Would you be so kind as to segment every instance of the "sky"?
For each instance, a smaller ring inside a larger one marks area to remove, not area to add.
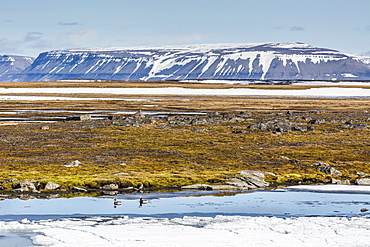
[[[334,49],[342,52],[370,55],[370,0],[246,0],[100,0],[16,0],[8,1],[2,0],[0,4],[1,11],[0,22],[0,54],[15,55],[23,55],[35,57],[44,51],[79,48],[176,45],[199,44],[234,43],[295,42],[302,42],[314,46]]]

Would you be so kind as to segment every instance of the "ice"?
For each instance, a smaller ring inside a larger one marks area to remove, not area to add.
[[[154,218],[146,218],[142,217],[134,218],[125,217],[109,218],[100,217],[90,218],[69,218],[56,220],[15,222],[1,222],[0,230],[13,231],[19,230],[33,232],[33,244],[44,246],[106,246],[201,246],[295,246],[368,246],[370,239],[370,219],[366,217],[355,217],[351,218],[339,217],[310,217],[288,218],[265,217],[229,216],[217,216],[212,217]]]

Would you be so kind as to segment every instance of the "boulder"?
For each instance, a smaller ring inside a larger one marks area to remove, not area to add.
[[[86,121],[91,120],[91,115],[89,114],[82,114],[84,115],[75,116],[71,116],[66,118],[67,121]]]
[[[66,167],[76,167],[80,165],[82,163],[80,161],[77,160],[73,161],[63,166]]]
[[[369,175],[369,174],[362,172],[356,172],[356,175],[362,177],[368,177]]]
[[[60,188],[61,186],[61,185],[51,182],[47,182],[47,183],[44,188],[46,190],[55,190]]]
[[[359,179],[356,179],[355,182],[356,185],[370,185],[370,178],[363,178]]]
[[[211,185],[212,189],[213,190],[237,190],[238,188],[238,187],[230,185]]]
[[[196,190],[212,190],[212,186],[207,184],[192,184],[194,185],[183,186],[180,188],[185,190],[187,189]]]
[[[251,187],[254,186],[258,188],[262,188],[267,187],[271,184],[269,182],[264,181],[265,174],[269,174],[275,176],[275,174],[258,170],[242,170],[244,171],[239,171],[239,173],[242,177],[241,179],[249,184]]]
[[[33,192],[37,192],[36,186],[27,179],[26,179],[22,181],[16,186],[16,188],[12,191],[19,192],[27,192],[31,191]]]
[[[248,181],[243,181],[242,179],[238,178],[232,178],[226,182],[227,185],[236,187],[237,188],[243,190],[254,189],[256,189],[259,188],[255,185],[251,183],[246,182]]]
[[[16,178],[10,178],[4,181],[6,183],[12,183],[21,182]]]
[[[325,163],[317,162],[315,163],[319,163],[319,164],[317,168],[320,171],[326,174],[331,175],[342,176],[342,172],[339,171],[334,168],[329,166],[329,164]]]
[[[332,178],[332,184],[345,185],[349,185],[351,184],[349,180],[340,180]]]
[[[105,186],[101,187],[101,189],[106,190],[116,190],[120,187],[116,184],[106,184],[108,185],[103,185]]]

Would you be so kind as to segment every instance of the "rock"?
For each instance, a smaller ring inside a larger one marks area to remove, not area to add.
[[[362,172],[356,172],[356,175],[359,176],[364,177],[368,177],[369,175],[369,174]]]
[[[225,183],[228,185],[236,187],[239,189],[244,190],[253,189],[257,189],[258,187],[252,184],[242,180],[238,178],[233,178],[229,180]]]
[[[213,191],[214,190],[235,190],[239,189],[238,187],[230,185],[211,185]]]
[[[18,179],[14,178],[10,178],[4,181],[6,183],[13,183],[20,182]]]
[[[139,119],[144,118],[145,118],[145,116],[141,110],[140,110],[134,114],[133,113],[133,117],[137,118],[141,118]]]
[[[63,166],[66,167],[76,167],[80,165],[82,163],[80,161],[77,160],[73,161]]]
[[[349,180],[340,180],[332,178],[332,184],[345,185],[349,185],[351,184]]]
[[[101,189],[106,190],[116,190],[120,187],[116,184],[106,184],[108,185],[103,185],[105,186],[101,187]]]
[[[245,133],[248,131],[244,130],[235,130],[231,133],[238,134]]]
[[[356,179],[354,183],[357,185],[370,185],[370,179],[368,178],[362,178],[360,179]]]
[[[267,187],[271,184],[264,180],[265,174],[269,174],[275,176],[275,174],[267,172],[256,170],[244,170],[239,172],[239,174],[244,177],[242,177],[242,180],[246,182],[251,186],[256,186],[254,187],[261,188]]]
[[[212,190],[212,186],[207,184],[192,184],[194,185],[182,186],[181,189],[185,189],[186,191],[186,189],[197,190]]]
[[[291,160],[287,157],[283,156],[279,156],[279,159]]]
[[[87,192],[87,190],[83,188],[75,187],[73,187],[72,190],[80,192]]]
[[[12,191],[19,192],[29,192],[27,191],[37,192],[36,186],[28,180],[26,179],[22,181],[16,186],[16,188]]]
[[[310,124],[324,124],[325,123],[325,119],[313,119],[307,122]]]
[[[325,163],[317,162],[313,164],[313,165],[317,163],[318,163],[318,165],[317,169],[322,172],[326,174],[331,175],[342,176],[342,172],[339,171],[334,168],[329,166],[329,164]]]
[[[60,188],[61,186],[61,185],[51,182],[47,182],[47,183],[44,188],[46,190],[55,190]]]
[[[82,114],[84,115],[75,116],[71,116],[66,118],[67,121],[87,121],[91,120],[91,115],[89,114]]]

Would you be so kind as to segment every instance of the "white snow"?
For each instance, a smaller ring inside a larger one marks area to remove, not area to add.
[[[205,217],[161,218],[132,218],[124,217],[112,218],[95,217],[89,218],[72,218],[68,219],[31,221],[25,219],[20,222],[0,222],[0,231],[33,231],[36,235],[32,237],[33,243],[42,246],[66,247],[71,246],[106,246],[141,246],[200,246],[204,247],[225,246],[293,246],[368,246],[370,239],[370,219],[366,217],[355,217],[351,218],[337,217],[308,217],[288,218],[266,217],[228,216]]]
[[[357,186],[349,185],[341,185],[331,184],[329,185],[303,185],[293,186],[287,187],[288,190],[299,191],[321,192],[332,192],[351,193],[369,193],[370,195],[370,186],[363,186],[355,185]]]
[[[283,90],[263,89],[236,88],[224,89],[196,89],[177,87],[167,87],[163,88],[0,88],[0,95],[3,94],[0,99],[3,99],[19,97],[21,98],[26,97],[36,97],[34,96],[6,96],[10,94],[88,94],[103,94],[126,95],[203,95],[216,96],[221,95],[248,96],[288,96],[311,97],[370,97],[370,89],[362,88],[327,87],[319,88],[314,88],[298,90],[298,89],[291,90],[287,89]],[[49,99],[58,99],[58,97],[49,97]]]

